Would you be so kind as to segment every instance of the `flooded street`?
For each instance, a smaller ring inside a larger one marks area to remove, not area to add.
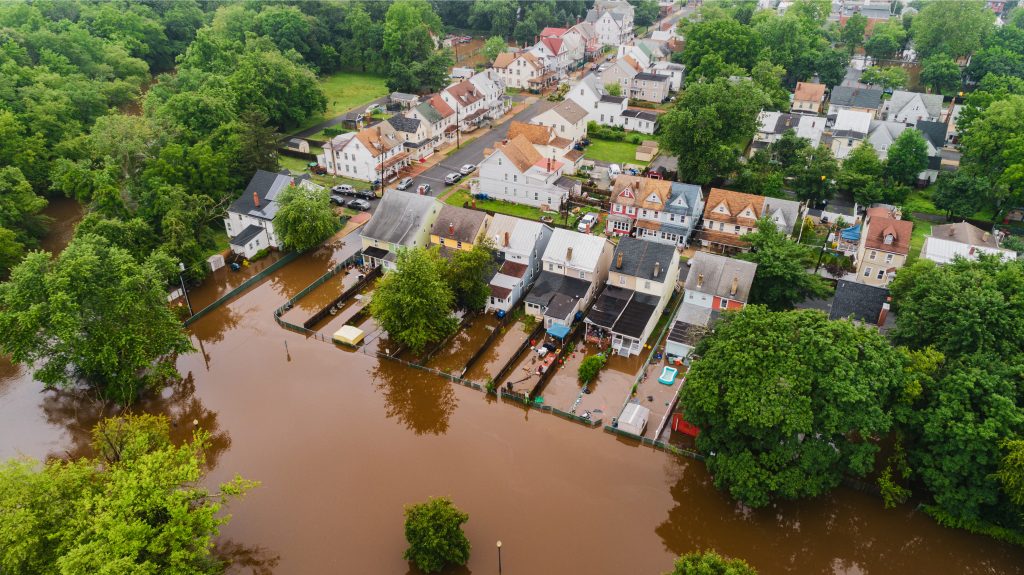
[[[740,507],[714,489],[702,463],[647,449],[609,434],[533,410],[522,410],[422,371],[282,330],[274,321],[273,310],[339,261],[335,252],[323,251],[304,255],[240,297],[197,321],[190,329],[197,352],[180,358],[178,365],[186,380],[147,399],[142,408],[170,415],[180,436],[189,433],[194,419],[215,435],[209,483],[227,480],[237,473],[263,484],[230,508],[234,521],[223,531],[222,547],[249,564],[235,573],[250,573],[255,565],[277,574],[352,573],[382,574],[415,573],[404,559],[403,506],[436,495],[449,495],[471,518],[464,528],[474,548],[468,568],[454,573],[496,573],[495,541],[501,539],[504,573],[659,574],[669,569],[675,555],[705,547],[745,559],[763,574],[1024,573],[1024,550],[939,526],[909,506],[887,512],[877,497],[845,489],[820,499],[753,512]],[[23,369],[0,361],[0,456],[84,454],[86,432],[103,409],[70,394],[42,393]],[[528,335],[514,324],[472,372],[494,370]],[[602,386],[617,390],[607,401],[619,407],[624,397],[617,374],[630,379],[640,364],[622,362],[605,369],[593,396],[602,394]],[[473,352],[456,339],[435,361],[448,365]]]

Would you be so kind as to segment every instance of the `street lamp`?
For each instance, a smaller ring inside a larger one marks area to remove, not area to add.
[[[186,300],[190,316],[191,317],[194,315],[183,279],[183,273],[185,270],[185,266],[183,262],[179,262],[178,266],[179,272],[179,281],[180,279],[183,294]]]
[[[502,542],[499,539],[496,544],[498,552],[498,563],[499,575],[501,575],[502,572],[501,555]]]

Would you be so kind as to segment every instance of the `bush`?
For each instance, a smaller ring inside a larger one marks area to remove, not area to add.
[[[604,126],[592,121],[588,123],[588,129],[587,133],[589,138],[610,141],[624,141],[629,134],[622,128],[618,127]]]
[[[448,565],[464,565],[468,562],[471,546],[462,529],[462,525],[469,519],[468,515],[454,506],[449,498],[431,498],[426,502],[405,507],[405,534],[410,546],[404,553],[404,558],[413,562],[421,570],[427,573],[439,571]]]
[[[266,257],[270,252],[270,247],[257,251],[249,260],[250,263],[257,261]]]
[[[587,384],[593,381],[606,363],[606,357],[602,354],[587,356],[581,363],[578,369],[578,375],[579,381],[583,384]]]

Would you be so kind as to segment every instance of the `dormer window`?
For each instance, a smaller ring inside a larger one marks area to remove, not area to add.
[[[887,245],[891,245],[892,244],[894,240],[894,236],[891,234],[887,234],[884,239],[884,243]]]

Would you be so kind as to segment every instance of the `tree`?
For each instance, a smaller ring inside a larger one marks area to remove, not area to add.
[[[830,321],[824,313],[812,309],[776,313],[756,304],[738,312],[725,314],[711,334],[699,343],[696,352],[702,358],[691,367],[680,400],[688,420],[701,429],[696,446],[708,456],[705,462],[716,486],[750,507],[762,507],[774,500],[816,497],[839,485],[845,476],[862,476],[871,471],[878,448],[872,438],[887,432],[892,424],[891,406],[903,383],[903,356],[876,330],[856,325],[849,321]]]
[[[871,35],[865,42],[864,47],[867,55],[875,59],[890,59],[894,57],[897,51],[901,50],[906,39],[906,32],[899,21],[890,20],[875,25]]]
[[[1004,98],[994,101],[971,121],[962,133],[960,146],[963,153],[962,168],[971,174],[986,177],[992,186],[988,196],[995,213],[994,221],[999,221],[1007,209],[1020,204],[1024,196],[1024,141],[1019,137],[1024,131],[1024,95],[1009,95]]]
[[[411,561],[421,570],[427,573],[437,572],[449,565],[466,565],[470,556],[471,546],[462,529],[462,525],[469,520],[469,515],[461,511],[447,497],[432,498],[426,502],[405,507],[405,534],[409,547],[404,554],[405,559]]]
[[[628,0],[634,7],[634,23],[638,26],[648,26],[654,23],[658,18],[660,14],[660,9],[657,0]]]
[[[840,39],[847,49],[850,54],[853,54],[856,48],[864,43],[864,37],[868,21],[866,17],[859,13],[855,13],[847,19],[846,23],[842,27],[840,34]]]
[[[969,218],[981,209],[990,185],[984,178],[971,175],[965,172],[958,171],[954,173],[946,172],[940,173],[937,179],[937,185],[932,197],[934,203],[937,208],[945,211],[947,220],[954,218]]]
[[[744,561],[740,559],[732,559],[724,557],[713,551],[686,553],[679,557],[674,564],[674,570],[668,575],[757,575],[757,572]]]
[[[507,49],[508,45],[502,36],[493,36],[484,43],[483,52],[488,63],[493,63],[497,57]]]
[[[925,58],[941,53],[954,57],[967,56],[980,48],[985,37],[992,32],[996,15],[988,8],[983,0],[961,0],[956,2],[928,2],[913,19],[910,31],[916,51]]]
[[[383,52],[386,62],[390,63],[388,83],[389,89],[419,92],[422,88],[413,85],[422,79],[422,67],[435,53],[435,44],[432,35],[439,36],[442,32],[442,23],[430,4],[424,0],[400,0],[391,4],[386,13],[383,34]],[[432,88],[433,81],[426,88]],[[437,66],[430,66],[432,71]]]
[[[1006,453],[999,465],[999,470],[996,475],[1001,483],[1004,492],[1013,504],[1024,509],[1024,439],[1016,439],[1003,442],[1003,447]]]
[[[14,232],[6,228],[0,227],[0,282],[8,279],[10,271],[24,256],[25,252],[25,248],[23,244],[17,240],[17,236]]]
[[[274,221],[275,229],[285,249],[301,252],[316,246],[329,237],[338,229],[339,221],[332,208],[327,190],[323,188],[316,190],[292,184],[278,195],[279,208]]]
[[[816,68],[820,81],[831,89],[836,86],[841,84],[845,76],[850,60],[849,55],[839,50],[826,50],[821,53],[817,61]]]
[[[512,33],[516,21],[517,3],[513,0],[475,0],[469,10],[467,23],[477,30],[490,30],[491,33],[504,38]],[[448,3],[438,3],[438,9],[443,5]]]
[[[852,150],[843,162],[836,179],[837,186],[840,190],[851,193],[858,204],[863,205],[869,205],[880,200],[880,198],[874,199],[874,202],[864,200],[873,199],[866,192],[881,179],[884,167],[873,146],[867,141]]]
[[[219,574],[225,565],[210,552],[222,526],[231,519],[223,513],[223,506],[258,484],[238,477],[210,490],[203,479],[210,434],[197,428],[191,439],[178,446],[171,442],[169,421],[161,415],[125,415],[101,421],[92,431],[95,458],[70,461],[55,459],[42,463],[26,459],[16,459],[0,464],[0,508],[5,509],[6,520],[0,523],[0,563],[9,574],[48,573],[96,573],[116,567],[124,573]]]
[[[578,378],[580,382],[585,385],[590,383],[595,380],[600,371],[604,366],[607,360],[606,356],[602,354],[598,354],[585,357],[578,368]]]
[[[809,260],[813,257],[806,246],[789,241],[784,232],[779,230],[770,218],[764,217],[758,223],[756,231],[743,235],[743,240],[750,243],[751,251],[741,257],[758,265],[751,290],[751,299],[753,303],[763,304],[774,310],[790,309],[796,304],[810,297],[826,297],[831,291],[827,283],[821,278],[806,271]]]
[[[793,187],[800,199],[806,201],[819,202],[830,199],[834,194],[833,181],[838,173],[839,167],[838,163],[829,147],[822,145],[815,148],[809,146],[798,162],[789,169],[788,175],[793,178]]]
[[[900,89],[905,87],[909,81],[909,73],[901,67],[895,66],[893,67],[872,67],[865,70],[862,74],[860,81],[868,84],[875,84],[879,85],[885,89]]]
[[[714,53],[719,55],[726,63],[736,65],[749,70],[752,67],[761,48],[759,37],[753,28],[744,25],[732,19],[716,19],[692,24],[686,34],[687,41],[682,58],[689,71],[696,68],[707,55]]]
[[[609,95],[617,97],[621,96],[622,92],[622,87],[620,83],[612,82],[605,85],[604,88]]]
[[[709,83],[690,84],[680,97],[675,107],[661,118],[663,146],[679,159],[679,174],[688,181],[705,184],[717,177],[728,175],[736,166],[740,148],[756,133],[758,115],[768,98],[750,81],[731,82],[725,79],[719,79]]]
[[[232,142],[237,152],[235,159],[237,173],[244,178],[250,178],[257,170],[276,171],[279,166],[277,147],[277,141],[279,136],[273,128],[268,125],[268,116],[258,109],[250,109],[240,115],[239,120],[234,125],[234,132],[232,136]]]
[[[238,108],[251,108],[262,111],[267,117],[270,124],[278,127],[297,126],[315,114],[326,111],[327,100],[313,72],[301,64],[295,62],[271,46],[252,45],[240,56],[226,82],[235,96]]]
[[[928,161],[927,144],[920,132],[912,129],[907,129],[902,132],[890,146],[885,164],[885,174],[892,181],[899,184],[910,185],[916,182],[918,175],[928,167]]]
[[[0,226],[14,232],[18,241],[23,244],[35,247],[37,238],[41,237],[46,231],[48,220],[41,212],[48,204],[46,199],[35,194],[30,184],[26,179],[19,168],[11,166],[0,167]]]
[[[961,73],[960,68],[952,58],[945,54],[937,54],[926,59],[922,62],[921,81],[934,92],[946,95],[953,95],[958,91],[961,85]]]
[[[155,258],[141,264],[128,252],[97,236],[87,235],[74,239],[55,261],[45,252],[32,252],[12,271],[10,282],[0,285],[0,348],[16,362],[35,365],[34,377],[49,387],[74,386],[80,378],[93,386],[104,397],[124,405],[134,402],[141,390],[178,376],[173,359],[174,354],[190,351],[192,347],[180,324],[166,304],[166,271]]]
[[[390,338],[418,353],[428,345],[442,340],[456,330],[459,322],[449,313],[454,305],[454,295],[443,273],[444,266],[437,249],[399,249],[395,270],[389,272],[379,281],[370,303],[370,314],[387,332]]]
[[[493,241],[486,237],[481,236],[471,250],[467,251],[459,250],[453,253],[448,263],[445,275],[448,280],[455,298],[455,305],[470,311],[479,311],[483,310],[490,295],[489,281],[493,277],[497,267],[495,261],[495,247]]]

